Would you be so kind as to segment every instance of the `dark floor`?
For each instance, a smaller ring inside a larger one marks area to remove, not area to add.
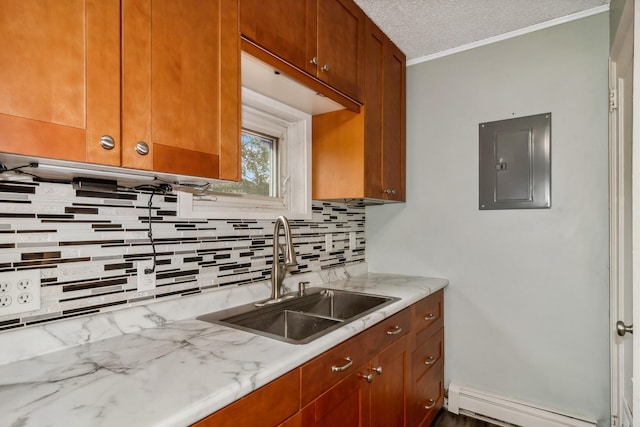
[[[484,421],[462,415],[456,415],[450,412],[445,409],[442,409],[431,425],[431,427],[496,427],[495,425]]]

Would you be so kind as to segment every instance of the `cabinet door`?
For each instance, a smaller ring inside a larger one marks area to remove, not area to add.
[[[3,0],[0,9],[0,37],[2,44],[0,51],[0,151],[51,158],[116,165],[120,163],[119,143],[120,127],[120,0],[78,0],[61,2],[57,0]],[[112,150],[102,149],[99,143],[101,135],[112,135],[116,145]]]
[[[387,39],[380,29],[367,19],[365,43],[366,54],[365,59],[365,106],[364,135],[365,141],[364,160],[365,176],[364,187],[364,196],[372,198],[383,198],[383,124],[383,97],[385,82],[383,77],[385,62],[385,54]]]
[[[318,78],[357,101],[362,101],[364,78],[364,55],[365,15],[352,0],[319,0],[317,6],[317,65],[310,64],[310,67],[317,68],[315,72]]]
[[[406,366],[407,356],[405,339],[404,337],[384,350],[372,360],[371,407],[371,427],[377,427],[405,426],[405,404]]]
[[[405,81],[406,71],[406,59],[403,53],[389,41],[386,47],[384,56],[383,113],[383,144],[382,155],[383,161],[382,165],[383,173],[383,192],[388,200],[405,201],[405,125],[406,85]]]
[[[309,28],[315,27],[315,0],[240,0],[240,30],[243,36],[261,46],[273,54],[303,70],[305,70],[315,52],[315,39],[311,40]]]
[[[123,0],[123,141],[122,164],[127,167],[196,176],[237,180],[240,172],[240,126],[239,41],[237,0],[218,0],[204,2],[200,0]],[[139,141],[148,144],[148,154],[137,150]]]
[[[306,427],[363,427],[369,425],[370,404],[369,397],[369,385],[363,377],[366,366],[363,366],[361,370],[350,375],[323,394],[302,410],[302,425]]]
[[[374,23],[367,19],[365,43],[366,54],[365,59],[365,165],[365,196],[370,198],[401,201],[405,201],[405,82],[406,68],[404,55]]]

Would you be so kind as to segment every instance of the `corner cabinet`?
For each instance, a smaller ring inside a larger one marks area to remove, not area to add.
[[[0,152],[125,167],[194,176],[238,180],[240,173],[240,56],[237,0],[200,1],[196,0],[90,0],[71,2],[48,0],[6,0],[0,12],[0,35],[6,44],[0,55]]]
[[[244,38],[253,44],[248,43],[242,46],[249,52],[276,67],[282,65],[278,59],[290,64],[292,68],[283,70],[309,85],[314,84],[299,74],[303,72],[356,101],[362,103],[364,80],[364,40],[366,16],[352,0],[240,0],[240,30]],[[266,51],[261,52],[256,46]]]
[[[443,404],[443,292],[439,291],[408,308],[386,319],[237,401],[193,425],[197,427],[235,425],[261,425],[267,427],[318,427],[322,426],[361,427],[377,427],[428,426]]]
[[[364,106],[359,114],[344,110],[313,116],[313,148],[312,167],[313,199],[329,200],[352,199],[370,199],[374,201],[405,202],[405,149],[406,57],[371,21],[367,19],[365,43],[366,53]]]

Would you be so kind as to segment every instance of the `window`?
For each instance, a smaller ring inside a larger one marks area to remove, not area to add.
[[[183,217],[214,218],[273,218],[280,214],[295,219],[307,219],[311,217],[311,116],[279,102],[247,89],[243,87],[242,92],[243,101],[242,116],[243,125],[242,138],[242,181],[237,183],[233,182],[219,181],[212,182],[204,195],[179,191],[179,215]]]

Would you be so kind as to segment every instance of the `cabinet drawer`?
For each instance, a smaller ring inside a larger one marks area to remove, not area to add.
[[[191,426],[194,427],[229,427],[253,425],[259,425],[272,426],[277,425],[298,411],[299,407],[298,395],[300,384],[299,370],[295,369],[239,400],[214,413]]]
[[[412,355],[412,372],[413,378],[419,378],[438,363],[443,357],[443,351],[444,329],[440,328],[437,332],[420,345],[419,343],[417,348]]]
[[[416,347],[424,342],[438,329],[443,325],[443,289],[416,303],[414,307],[413,322],[413,329],[416,335]]]
[[[371,328],[365,333],[372,335],[375,345],[373,349],[374,353],[379,351],[387,347],[400,338],[408,334],[411,324],[411,310],[408,308],[384,320]]]
[[[411,399],[407,404],[407,407],[410,411],[410,425],[414,426],[423,425],[428,426],[434,418],[444,403],[443,389],[444,364],[442,358],[424,375],[416,380],[414,385],[415,389]]]
[[[374,346],[373,335],[369,334],[369,331],[366,331],[331,349],[302,366],[301,371],[301,405],[303,406],[307,404],[339,381],[356,371],[361,365],[367,361]]]

